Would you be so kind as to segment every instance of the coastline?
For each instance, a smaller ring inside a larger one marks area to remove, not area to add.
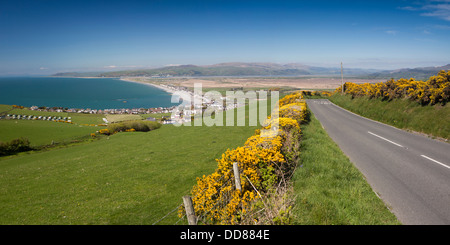
[[[165,91],[166,92],[170,94],[173,94],[176,90],[171,89],[163,86],[150,83],[139,81],[134,80],[131,78],[125,77],[127,78],[119,78],[119,80],[127,82],[131,82],[136,83],[147,85],[155,87]]]
[[[173,98],[173,96],[176,95],[180,97],[184,101],[191,101],[193,97],[193,96],[190,92],[182,90],[178,90],[165,86],[155,84],[146,82],[140,81],[135,80],[130,77],[126,77],[124,78],[120,78],[121,81],[137,83],[155,87],[164,91],[172,95],[172,100]]]

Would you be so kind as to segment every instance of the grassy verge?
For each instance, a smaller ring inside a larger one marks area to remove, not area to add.
[[[450,109],[449,103],[444,106],[440,105],[426,106],[422,106],[418,103],[407,99],[397,99],[390,101],[383,101],[380,99],[370,99],[367,97],[357,97],[352,99],[350,95],[344,95],[336,94],[328,98],[333,102],[333,103],[362,116],[391,125],[398,128],[414,131],[446,139],[450,139]]]
[[[363,176],[342,152],[321,126],[320,122],[311,114],[311,120],[309,124],[302,126],[301,161],[298,166],[293,177],[294,193],[296,199],[296,203],[293,210],[294,217],[292,221],[293,224],[318,225],[331,225],[350,224],[355,225],[362,224],[366,225],[377,224],[399,224],[396,218],[388,209],[384,204],[382,200],[377,197]]]

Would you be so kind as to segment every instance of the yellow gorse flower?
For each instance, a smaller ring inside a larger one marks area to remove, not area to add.
[[[197,179],[197,183],[193,187],[191,191],[191,195],[196,215],[213,224],[237,224],[247,212],[251,210],[254,203],[258,196],[255,187],[259,192],[263,192],[272,186],[280,177],[279,169],[288,164],[293,164],[288,162],[283,154],[283,149],[287,133],[294,131],[300,132],[299,123],[305,120],[306,110],[306,104],[303,100],[302,93],[298,92],[286,96],[279,100],[279,105],[276,109],[282,116],[278,118],[279,122],[279,135],[272,137],[260,137],[260,130],[256,130],[254,135],[248,138],[243,146],[233,149],[229,149],[223,153],[220,159],[216,159],[218,166],[215,172],[211,174]],[[233,169],[233,162],[237,162],[240,170],[241,192],[235,188]],[[182,217],[185,211],[182,205],[179,210],[179,216]],[[270,117],[265,121],[270,123]]]
[[[408,80],[403,78],[396,80],[392,79],[387,81],[373,84],[369,83],[358,84],[347,82],[344,85],[345,93],[351,95],[354,97],[368,96],[370,98],[381,98],[385,99],[408,98],[411,100],[416,101],[424,105],[428,104],[433,105],[433,104],[442,103],[444,104],[450,101],[450,71],[441,70],[436,76],[431,76],[426,82],[422,81],[418,81],[412,78]],[[334,92],[340,92],[342,88],[340,87]]]

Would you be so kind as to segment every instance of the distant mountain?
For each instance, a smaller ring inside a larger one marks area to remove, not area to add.
[[[159,68],[135,70],[127,70],[121,71],[89,73],[89,76],[102,77],[140,76],[161,77],[173,76],[178,77],[221,76],[288,76],[311,75],[340,75],[340,68],[333,68],[317,67],[294,63],[285,64],[267,63],[253,63],[231,62],[204,66],[188,65],[168,66]],[[345,75],[366,75],[375,72],[376,70],[345,68]],[[52,76],[66,76],[73,77],[86,76],[86,73],[69,72],[71,73],[58,73]]]
[[[307,75],[314,76],[323,75],[340,76],[341,72],[340,68],[336,68],[318,67],[295,63],[282,64],[272,63],[255,63],[231,62],[229,63],[222,63],[211,65],[198,66],[194,65],[185,65],[167,66],[159,68],[134,70],[128,70],[108,72],[97,72],[79,73],[75,72],[54,74],[53,76],[82,77],[90,76],[91,77],[112,77],[135,76],[162,77],[190,77],[213,76],[296,76]],[[409,68],[394,70],[380,70],[370,69],[344,68],[344,75],[362,78],[379,79],[388,79],[392,78],[396,79],[413,77],[417,79],[426,80],[431,76],[436,74],[441,70],[450,70],[450,63],[449,65],[438,67],[429,67]]]
[[[261,74],[261,70],[271,73],[268,75],[340,75],[341,73],[340,68],[333,68],[310,66],[306,65],[297,63],[280,64],[274,63],[244,63],[234,62],[232,63],[223,63],[207,66],[204,67],[234,67],[245,68],[251,70],[253,70],[256,74],[258,70]],[[380,70],[370,69],[346,68],[344,72],[348,75],[360,75],[369,74]]]
[[[203,66],[188,65],[170,66],[155,69],[135,70],[122,71],[102,73],[101,75],[106,77],[129,76],[182,76],[196,77],[199,76],[259,76],[282,75],[306,75],[311,74],[306,70],[302,69],[284,68],[274,65],[265,65],[258,63],[224,63],[220,64]]]
[[[450,64],[443,66],[428,67],[408,68],[393,70],[388,70],[376,72],[368,75],[369,78],[384,79],[388,79],[395,78],[393,79],[407,78],[405,79],[413,78],[417,80],[428,80],[429,77],[432,76],[436,75],[440,70],[450,70]]]

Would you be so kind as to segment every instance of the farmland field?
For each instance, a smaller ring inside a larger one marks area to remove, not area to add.
[[[95,132],[104,127],[99,125],[104,123],[102,119],[105,115],[100,114],[65,113],[61,112],[35,111],[27,109],[22,109],[14,108],[9,105],[0,105],[0,113],[14,115],[19,115],[51,117],[71,117],[72,124],[68,123],[43,120],[4,119],[0,120],[0,141],[7,142],[20,137],[24,137],[28,139],[33,147],[44,145],[49,145],[53,143],[60,143],[74,141],[89,138],[90,134]]]
[[[0,120],[0,141],[6,142],[21,137],[29,138],[32,146],[47,145],[54,143],[72,139],[74,139],[89,135],[104,127],[94,126],[87,126],[71,124],[59,122],[35,120]]]
[[[89,143],[47,151],[0,158],[0,224],[151,224],[179,205],[182,201],[181,197],[189,192],[198,177],[213,172],[218,164],[214,161],[227,149],[242,145],[257,127],[215,127],[207,127],[163,125],[160,129],[145,133],[141,132],[118,133],[107,138]],[[174,224],[178,219],[175,213],[158,224]]]
[[[109,123],[119,122],[131,120],[140,120],[143,118],[139,115],[127,114],[109,114],[105,116]]]
[[[39,111],[35,111],[27,109],[21,109],[13,108],[9,105],[0,105],[0,113],[8,114],[23,115],[42,116],[49,117],[47,116],[58,117],[71,117],[72,121],[77,124],[100,124],[104,123],[102,119],[106,116],[102,114],[93,114],[73,113],[57,112]]]

